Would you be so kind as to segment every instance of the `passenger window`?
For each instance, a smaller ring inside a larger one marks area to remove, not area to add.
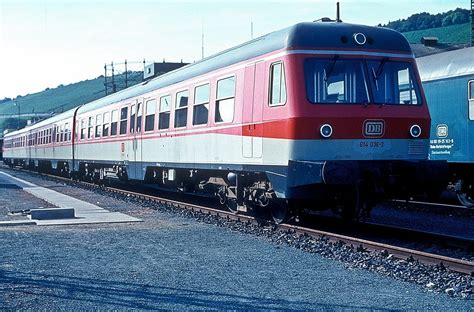
[[[175,128],[184,127],[187,125],[187,114],[188,108],[187,110],[189,94],[188,90],[184,91],[179,92],[176,94],[175,111],[175,115],[174,126]]]
[[[153,131],[154,129],[155,118],[156,108],[156,101],[157,100],[153,99],[146,102],[145,122],[145,132]]]
[[[102,114],[97,114],[96,117],[96,122],[95,137],[101,137],[102,135]]]
[[[109,130],[110,114],[109,112],[105,112],[103,115],[103,125],[102,136],[105,137],[109,135]]]
[[[235,77],[234,76],[217,81],[217,85],[216,109],[215,111],[215,123],[224,122],[231,122],[233,119],[234,110],[235,90]]]
[[[61,125],[59,129],[60,135],[59,142],[64,142],[64,134],[65,128],[64,130],[64,125]]]
[[[71,132],[69,128],[69,123],[65,123],[65,127],[63,128],[65,128],[64,141],[70,141],[71,137]]]
[[[473,80],[469,82],[469,98],[470,100],[474,100],[474,80]]]
[[[86,123],[86,119],[82,119],[81,122],[81,130],[80,139],[83,140],[85,139],[85,133]]]
[[[282,62],[278,62],[271,65],[270,78],[270,106],[284,105],[287,99],[286,86],[284,68]]]
[[[171,97],[172,96],[168,95],[160,98],[159,117],[159,129],[167,129],[169,128],[170,120],[170,109]]]
[[[111,136],[117,135],[118,123],[118,110],[113,110],[111,116]]]
[[[60,135],[61,131],[60,130],[60,126],[56,126],[55,129],[56,143],[59,143],[60,141]]]
[[[136,128],[136,132],[139,133],[141,132],[142,122],[142,103],[138,103],[137,106],[137,115]]]
[[[468,84],[468,98],[469,114],[469,118],[470,120],[474,120],[474,80],[470,80]]]
[[[414,86],[413,87],[413,82],[410,76],[410,72],[408,68],[406,68],[398,71],[398,79],[399,101],[400,104],[414,104],[414,105],[418,104],[418,101]]]
[[[92,116],[88,118],[88,133],[87,138],[89,139],[93,137],[93,118]]]
[[[127,128],[127,127],[128,107],[124,107],[121,109],[120,124],[120,130],[119,134],[121,135],[126,134]]]
[[[132,133],[134,133],[135,128],[136,110],[136,106],[134,105],[131,106],[130,119],[130,128],[129,132]]]
[[[193,113],[193,125],[198,125],[207,124],[208,120],[209,103],[210,87],[209,83],[195,88],[194,100]]]

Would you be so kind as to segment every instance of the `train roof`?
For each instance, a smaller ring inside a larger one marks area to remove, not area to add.
[[[41,121],[33,124],[21,129],[7,133],[3,136],[6,138],[11,136],[20,135],[28,132],[35,129],[40,128],[47,125],[54,124],[55,122],[62,121],[66,119],[72,118],[77,107],[75,108],[74,108]]]
[[[422,81],[427,81],[443,79],[474,74],[474,47],[445,52],[433,55],[417,58],[417,63]]]
[[[361,46],[351,39],[354,34],[363,33],[371,43],[365,44],[362,50],[383,51],[396,51],[402,53],[412,53],[410,46],[406,39],[398,32],[385,28],[334,22],[314,22],[310,23],[300,23],[284,29],[270,33],[232,48],[206,58],[150,80],[97,100],[81,107],[79,112],[83,113],[97,108],[144,94],[156,89],[165,87],[212,71],[275,51],[283,49],[300,48],[314,48],[355,49],[360,50]],[[340,39],[344,36],[349,40],[345,43]]]
[[[211,56],[150,80],[141,83],[84,105],[80,107],[78,113],[85,113],[114,103],[132,98],[152,91],[156,89],[163,88],[209,72],[282,49],[311,48],[357,50],[378,52],[382,51],[403,53],[413,55],[409,44],[403,35],[393,30],[386,28],[335,22],[306,22],[297,24],[281,30],[273,32]],[[38,127],[73,116],[74,109],[68,111],[31,126]],[[356,43],[352,38],[356,33],[363,33],[367,39],[367,43],[363,46]]]

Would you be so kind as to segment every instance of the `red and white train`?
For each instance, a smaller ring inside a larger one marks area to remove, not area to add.
[[[187,192],[216,194],[232,211],[244,211],[254,206],[268,207],[276,221],[283,220],[294,203],[320,203],[319,208],[326,208],[330,204],[350,216],[382,193],[423,183],[423,173],[427,165],[430,118],[413,54],[407,41],[401,34],[388,29],[335,22],[315,22],[298,24],[266,35],[164,75],[76,108],[6,135],[4,139],[4,162],[44,170],[52,170],[77,177],[101,180],[110,177],[147,182]]]

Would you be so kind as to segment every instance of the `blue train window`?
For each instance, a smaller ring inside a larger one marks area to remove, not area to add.
[[[420,93],[411,64],[407,62],[392,61],[388,59],[374,60],[344,60],[339,58],[329,59],[321,59],[311,58],[306,60],[304,66],[307,97],[311,103],[347,104],[364,104],[368,103],[387,104],[417,105],[421,103]]]
[[[360,61],[333,59],[325,60],[312,58],[305,61],[305,77],[308,100],[312,103],[367,103],[369,99],[368,89],[362,62]]]
[[[469,114],[469,118],[470,120],[474,120],[474,80],[472,80],[468,82],[468,96]]]
[[[474,80],[471,80],[469,83],[469,98],[470,100],[474,100]]]

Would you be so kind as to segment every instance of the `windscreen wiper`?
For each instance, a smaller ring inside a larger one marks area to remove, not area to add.
[[[340,56],[336,55],[335,56],[328,71],[327,70],[324,80],[327,84],[327,82],[335,67],[336,62],[338,61],[339,57]]]
[[[382,72],[385,64],[389,59],[388,57],[384,57],[380,63],[377,69],[374,74],[376,75],[374,77],[377,81]]]
[[[372,75],[374,84],[377,91],[379,90],[378,81],[379,78],[383,70],[385,64],[389,59],[390,58],[386,57],[384,58],[383,58],[378,67],[377,70],[374,70],[373,66],[372,69]]]

